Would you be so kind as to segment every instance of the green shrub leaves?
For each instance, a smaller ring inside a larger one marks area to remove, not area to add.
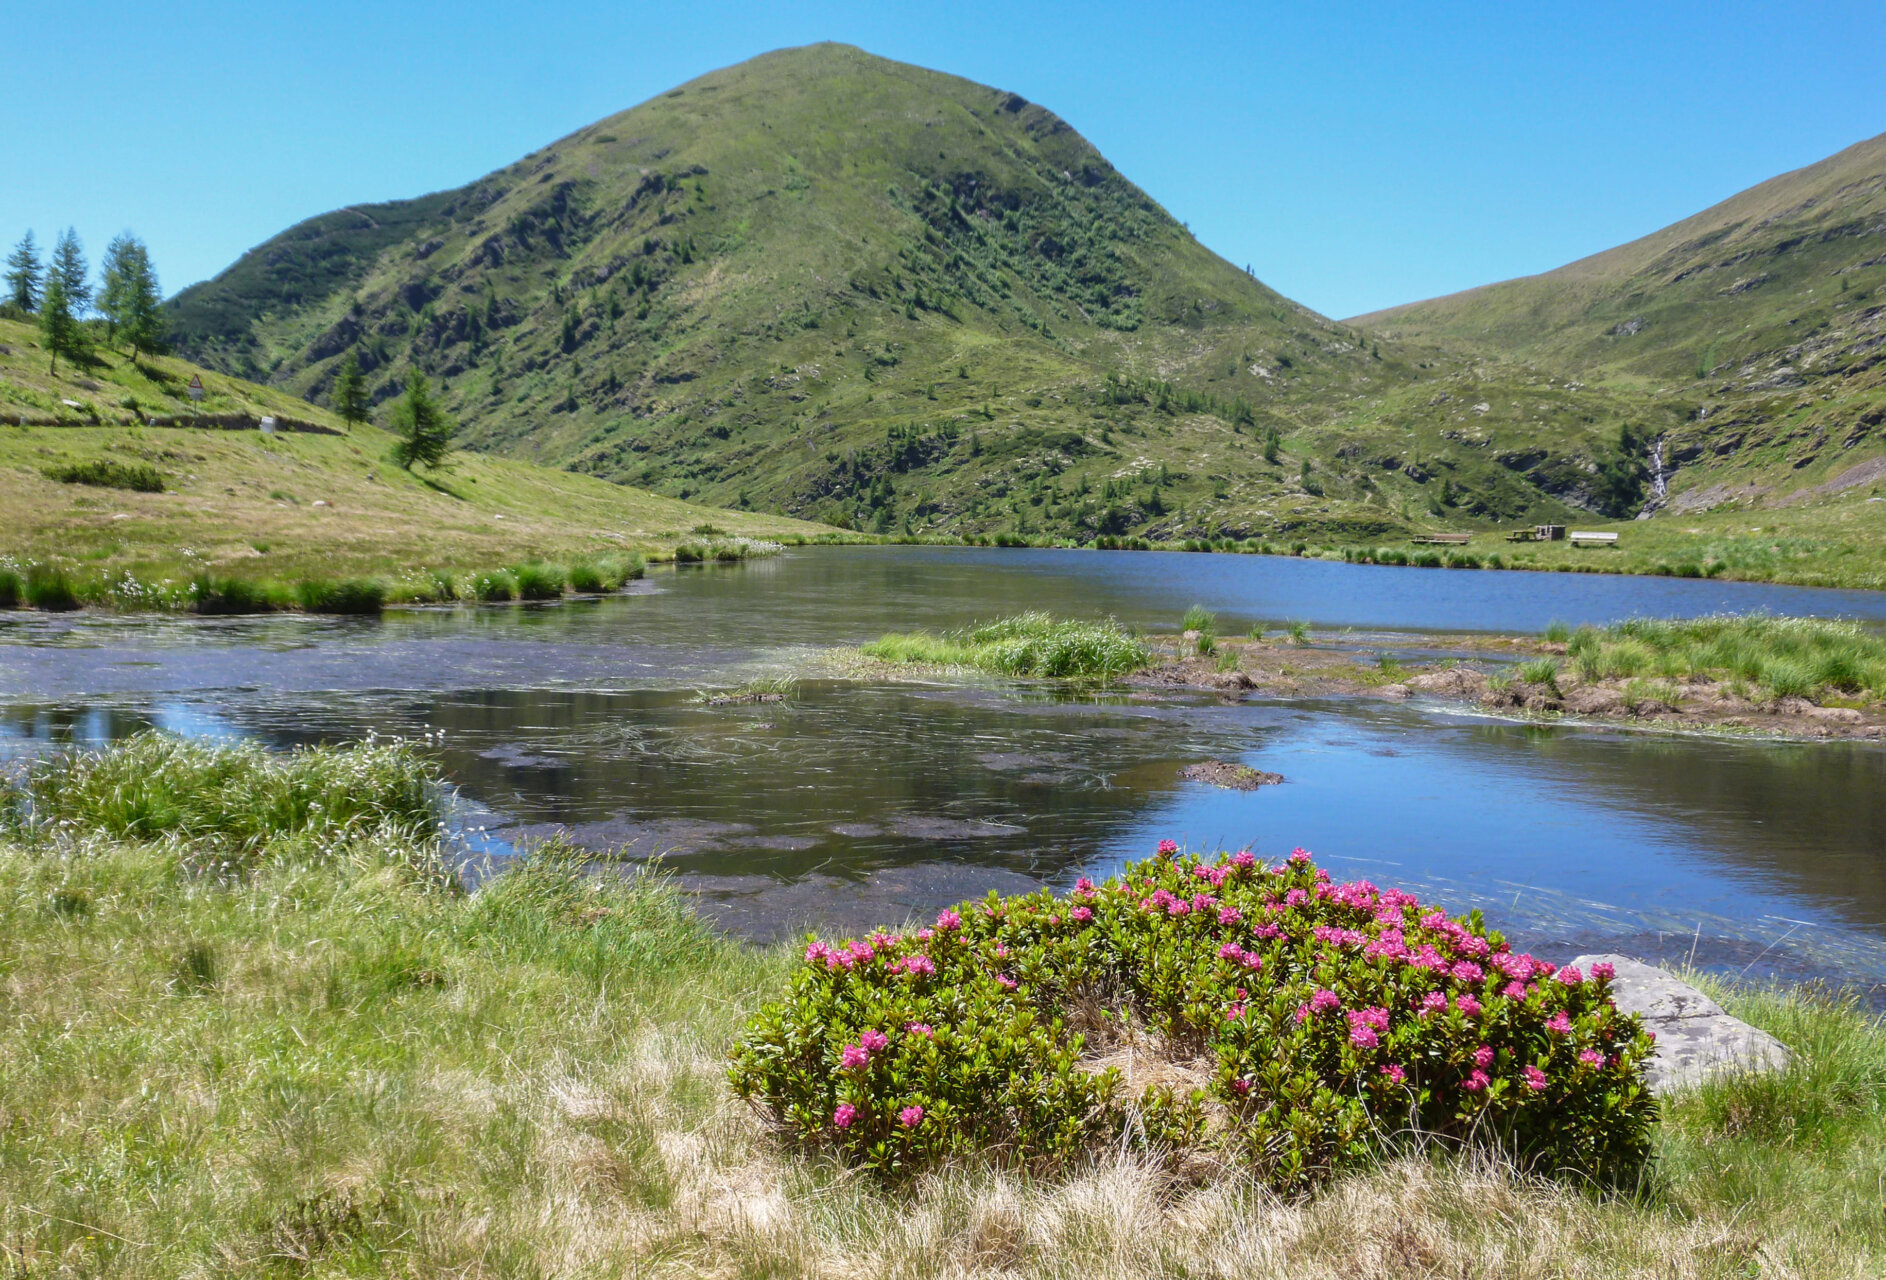
[[[1049,1168],[1126,1147],[1239,1160],[1277,1190],[1300,1190],[1391,1149],[1434,1139],[1494,1143],[1538,1168],[1609,1180],[1630,1176],[1646,1160],[1654,1111],[1642,1074],[1652,1040],[1608,999],[1609,972],[1586,975],[1512,952],[1500,935],[1364,882],[1336,885],[1302,852],[1268,870],[1246,852],[1207,863],[1165,843],[1160,855],[1099,886],[1085,880],[1065,899],[1042,893],[965,905],[908,937],[881,932],[841,946],[812,941],[785,1000],[756,1014],[730,1068],[735,1091],[761,1105],[787,1138],[893,1180],[971,1153]],[[1123,1051],[1157,1059],[1151,1082],[1130,1091],[1113,1063]]]

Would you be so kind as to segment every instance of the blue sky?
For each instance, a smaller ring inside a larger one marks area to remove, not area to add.
[[[703,72],[778,47],[831,38],[1012,90],[1058,111],[1213,249],[1311,307],[1338,317],[1548,268],[1651,231],[1759,181],[1886,130],[1886,10],[1873,3],[1561,5],[957,3],[943,4],[638,3],[482,4],[319,3],[142,5],[13,0],[0,7],[8,102],[0,129],[0,242],[75,224],[94,261],[112,234],[129,226],[147,240],[168,291],[216,273],[243,251],[304,217],[347,203],[400,197],[462,184],[564,134]]]

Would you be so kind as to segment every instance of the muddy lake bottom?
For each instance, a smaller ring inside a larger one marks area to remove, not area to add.
[[[145,728],[257,738],[273,745],[424,733],[459,792],[458,816],[471,868],[498,868],[518,844],[562,830],[606,860],[662,859],[727,931],[759,941],[896,924],[962,898],[1106,875],[1168,836],[1193,849],[1251,849],[1272,860],[1305,846],[1336,874],[1410,889],[1457,912],[1477,907],[1518,945],[1556,959],[1603,949],[1757,979],[1824,980],[1886,994],[1886,749],[1861,742],[1802,743],[1505,720],[1446,703],[1259,697],[1233,702],[1179,688],[1073,693],[992,681],[957,684],[834,679],[818,653],[896,629],[957,626],[1030,607],[1168,630],[1191,602],[1218,610],[1226,633],[1300,617],[1357,659],[1447,652],[1437,630],[1537,631],[1546,622],[1755,610],[1886,618],[1880,596],[1702,582],[1386,569],[1246,557],[862,548],[809,550],[737,568],[661,573],[625,597],[547,607],[412,611],[374,621],[277,618],[223,620],[10,617],[0,623],[0,753],[21,756],[63,741],[102,742]],[[807,674],[786,701],[706,706],[696,694],[787,671]],[[1240,792],[1182,778],[1182,769],[1210,758],[1283,775],[1284,783]]]

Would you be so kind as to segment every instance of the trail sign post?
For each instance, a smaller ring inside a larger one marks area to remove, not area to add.
[[[193,402],[200,403],[204,397],[205,391],[200,375],[198,374],[192,377],[187,389],[189,395]]]

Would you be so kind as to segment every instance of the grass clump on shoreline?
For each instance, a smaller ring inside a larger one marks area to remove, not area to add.
[[[1709,616],[1685,620],[1634,619],[1604,628],[1582,627],[1570,635],[1566,652],[1582,679],[1695,678],[1742,681],[1772,697],[1793,696],[1822,700],[1831,696],[1877,700],[1886,697],[1886,638],[1849,621],[1759,616]]]
[[[1057,619],[1045,612],[1031,611],[990,623],[941,634],[922,632],[888,634],[863,646],[863,655],[891,663],[970,668],[1008,676],[1062,679],[1112,679],[1151,664],[1152,653],[1142,641],[1114,622],[1087,622]]]
[[[85,833],[121,841],[144,842],[171,839],[246,857],[255,856],[273,841],[291,838],[319,843],[389,832],[422,844],[437,835],[440,782],[436,769],[406,743],[373,743],[348,747],[311,747],[277,755],[254,743],[220,744],[147,731],[100,751],[70,748],[30,764],[15,792],[14,812],[22,830],[43,833]]]
[[[1746,991],[1699,980],[1730,1009],[1794,1046],[1795,1067],[1775,1076],[1726,1079],[1663,1103],[1651,1177],[1633,1194],[1610,1196],[1524,1173],[1502,1158],[1429,1149],[1333,1178],[1310,1196],[1279,1199],[1244,1177],[1108,1149],[1047,1176],[973,1156],[935,1170],[895,1193],[782,1151],[751,1111],[729,1103],[723,1073],[748,1017],[784,990],[799,955],[744,946],[711,933],[667,881],[591,873],[584,854],[553,843],[471,895],[428,873],[393,827],[335,843],[344,856],[297,858],[291,834],[235,877],[200,874],[212,855],[175,832],[158,842],[108,837],[93,801],[52,796],[46,779],[37,795],[72,815],[70,827],[0,830],[0,1263],[4,1275],[410,1274],[1007,1275],[1053,1280],[1198,1275],[1327,1280],[1354,1275],[1643,1276],[1689,1280],[1880,1274],[1886,1251],[1877,1187],[1886,1172],[1886,1030],[1854,1000],[1811,990]]]

